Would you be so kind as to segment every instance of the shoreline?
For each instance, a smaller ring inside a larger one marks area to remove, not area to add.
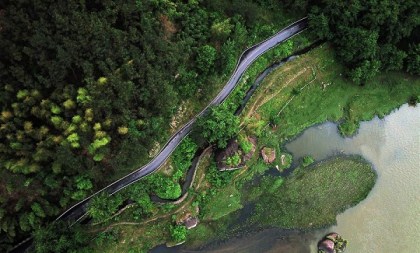
[[[344,119],[345,114],[343,113],[339,119],[335,121],[330,118],[327,118],[324,120],[316,122],[314,124],[306,126],[306,123],[304,128],[300,128],[301,126],[299,125],[299,132],[296,134],[291,138],[286,138],[282,139],[278,138],[275,139],[276,141],[281,142],[280,148],[285,151],[285,145],[290,142],[296,139],[302,135],[304,131],[308,129],[308,128],[315,127],[319,125],[323,124],[326,122],[330,122],[336,125],[335,129],[337,129],[334,131],[339,131],[337,126],[340,122],[340,121]],[[208,239],[212,237],[212,229],[208,230],[204,230],[202,229],[199,231],[193,231],[198,229],[199,228],[195,228],[195,229],[190,232],[193,233],[203,233],[203,238],[204,242],[208,242],[210,240]],[[366,120],[366,116],[360,117],[360,122],[364,122],[369,121],[375,118],[375,117],[382,118],[381,115],[383,115],[383,111],[376,111],[371,114],[370,118],[369,116],[370,120]],[[247,169],[244,174],[246,175],[241,175],[240,179],[235,182],[239,182],[241,185],[240,181],[247,180],[243,178],[247,176],[248,175],[252,175],[256,173],[259,173],[253,168],[249,169]],[[399,105],[399,102],[396,106],[386,110],[387,111],[386,115],[388,115],[397,110],[407,102],[405,101]],[[209,221],[214,224],[212,226],[216,223],[225,222],[223,221],[229,220],[229,218],[225,216],[217,220]],[[320,51],[319,47],[318,49],[314,50],[317,52],[311,51],[309,56],[302,57],[297,60],[302,59],[304,59],[299,61],[305,61],[307,57],[311,57],[312,54],[318,54]],[[308,94],[312,95],[312,91],[308,90],[304,90],[302,93],[303,95],[301,96],[307,96],[304,94]],[[252,167],[256,165],[256,161],[255,159],[251,159],[251,164],[250,166]],[[276,73],[271,73],[271,75],[267,76],[265,82],[267,82],[267,78],[269,79],[276,75],[274,74]],[[222,230],[218,231],[218,234],[221,235],[227,232],[229,233],[230,232]],[[343,86],[349,89],[355,89],[355,87],[352,87],[351,84],[346,84],[349,86]],[[186,245],[188,245],[190,240],[194,240],[194,237],[192,238],[191,239],[189,234]],[[358,130],[350,137],[343,137],[346,138],[352,138],[358,134]],[[259,146],[264,145],[264,139],[260,139]],[[365,89],[360,91],[364,92],[368,92],[369,90],[368,88],[363,88]],[[292,66],[297,64],[296,61],[292,61],[294,62],[291,62]],[[274,131],[277,129],[267,129],[265,131]],[[261,87],[262,88],[257,90],[257,91],[261,91],[261,90],[264,85],[262,82]],[[330,156],[334,157],[336,155],[341,155],[339,154],[333,154]],[[220,190],[226,193],[226,188]],[[270,136],[272,137],[268,139],[272,139],[276,137],[274,136]],[[251,97],[250,103],[254,102]],[[308,120],[308,122],[312,122],[315,120]],[[319,161],[313,165],[316,166],[319,162]],[[345,209],[341,211],[341,213],[345,211],[346,209],[345,207]],[[204,245],[208,245],[210,243],[204,243]],[[325,228],[330,227],[327,224]],[[391,104],[386,106],[391,107]],[[372,164],[369,160],[369,164],[372,165]],[[376,168],[373,168],[374,171],[376,171]],[[239,183],[232,183],[236,185]],[[415,90],[415,87],[411,88]],[[293,102],[292,104],[289,106],[293,106]],[[282,115],[283,118],[286,115]],[[281,71],[280,69],[276,71]],[[310,89],[314,89],[313,87]],[[410,92],[406,93],[410,94]],[[257,109],[261,110],[261,108]],[[228,204],[229,202],[225,203]],[[317,87],[316,85],[315,88]],[[281,125],[280,128],[281,130]],[[253,170],[255,171],[250,171]]]

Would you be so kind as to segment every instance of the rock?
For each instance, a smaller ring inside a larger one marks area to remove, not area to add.
[[[336,253],[335,248],[334,250],[334,245],[335,245],[333,241],[329,239],[324,239],[318,244],[318,248],[319,252],[332,253]]]
[[[283,153],[283,155],[281,155],[281,165],[284,166],[286,165],[285,158],[286,157]]]
[[[188,217],[184,222],[184,226],[185,225],[187,229],[191,229],[197,226],[199,221],[198,218],[194,217],[190,217],[192,216]]]
[[[255,152],[257,143],[255,137],[247,137],[247,139],[252,145],[250,152],[245,155],[240,147],[237,139],[231,139],[228,143],[225,149],[216,151],[216,162],[217,166],[220,171],[226,171],[240,169],[244,167],[246,162],[252,158]],[[233,164],[227,160],[237,157],[234,159],[236,160],[239,155],[239,163],[236,162]]]
[[[318,244],[318,252],[321,253],[335,253],[344,252],[345,249],[347,244],[347,241],[341,237],[338,233],[332,232],[334,233],[330,233],[323,238]]]
[[[334,243],[339,236],[337,233],[333,232],[334,233],[331,233],[325,236],[325,238],[332,240]]]
[[[261,154],[263,159],[265,163],[273,163],[276,158],[275,150],[276,149],[272,148],[265,147],[261,149]]]

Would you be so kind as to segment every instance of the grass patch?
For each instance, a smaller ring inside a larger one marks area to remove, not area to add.
[[[336,222],[336,215],[348,208],[358,203],[366,197],[374,185],[376,179],[376,175],[369,164],[360,158],[356,157],[340,157],[330,159],[306,168],[300,168],[290,177],[286,178],[279,188],[273,191],[272,186],[277,185],[278,177],[270,177],[271,184],[268,183],[262,184],[268,187],[260,197],[256,205],[256,212],[250,219],[251,223],[263,226],[270,226],[272,225],[285,228],[315,228],[327,226]]]
[[[94,248],[96,252],[108,253],[115,252],[142,253],[149,252],[150,249],[157,245],[162,244],[169,240],[170,236],[169,228],[171,223],[169,218],[158,222],[153,222],[146,225],[148,226],[129,225],[125,225],[117,226],[113,229],[117,229],[119,231],[118,234],[114,240],[105,240],[103,243],[99,244],[94,241],[96,245]]]
[[[210,193],[209,199],[204,202],[206,203],[202,206],[203,220],[216,220],[233,212],[243,207],[241,203],[241,196],[239,192],[234,185],[230,185],[222,190],[217,190],[214,194]]]
[[[188,231],[188,235],[187,240],[185,244],[188,249],[199,249],[206,245],[217,241],[224,240],[228,239],[231,235],[231,226],[237,216],[237,212],[230,215],[224,216],[217,220],[213,221],[202,222],[195,228]]]

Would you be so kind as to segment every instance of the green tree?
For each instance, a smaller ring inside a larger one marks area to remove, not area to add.
[[[210,108],[208,114],[203,117],[198,119],[197,124],[198,130],[203,137],[210,143],[216,143],[219,148],[225,148],[228,140],[236,135],[239,131],[239,118],[233,115],[233,113],[228,110],[226,105],[223,104],[218,106]]]
[[[206,74],[207,73],[213,68],[216,58],[217,53],[215,48],[209,45],[205,45],[201,47],[200,47],[197,52],[197,60],[196,58],[197,67],[201,72]]]
[[[78,224],[74,224],[71,228],[67,223],[60,221],[56,221],[45,226],[39,227],[33,232],[35,253],[56,253],[79,252],[89,252],[87,247],[89,240],[89,235],[84,231],[87,231]]]
[[[213,36],[217,39],[223,40],[227,38],[230,34],[231,33],[234,26],[231,22],[230,18],[229,18],[222,21],[213,23],[213,24],[211,27],[211,31]]]
[[[416,40],[416,30],[418,26],[418,4],[414,1],[380,1],[380,3],[374,0],[363,1],[358,0],[349,2],[341,1],[305,1],[309,8],[309,24],[312,29],[314,35],[322,39],[329,39],[333,45],[339,60],[347,67],[350,78],[356,82],[361,83],[374,76],[381,70],[387,71],[392,70],[401,70],[405,64],[409,72],[411,69],[408,64],[413,58],[407,57],[409,49],[408,45]],[[284,3],[289,1],[283,0]]]
[[[420,75],[420,43],[419,43],[415,45],[411,45],[409,50],[408,53],[407,62],[407,66],[406,68],[408,73],[415,75]]]
[[[187,232],[187,230],[185,226],[183,225],[175,225],[170,227],[170,231],[172,239],[176,242],[182,242],[186,240]]]
[[[100,222],[104,221],[109,218],[117,211],[119,206],[123,203],[124,200],[121,194],[115,194],[112,196],[108,196],[108,194],[104,193],[100,193],[91,199],[90,203],[89,201],[88,213],[92,218],[95,222]]]

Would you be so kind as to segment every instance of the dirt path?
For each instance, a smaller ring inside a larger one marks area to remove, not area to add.
[[[255,97],[255,101],[252,105],[251,108],[248,109],[248,112],[246,116],[244,117],[250,117],[255,110],[255,106],[257,105],[259,100],[263,98],[266,95],[264,95],[267,91],[268,89],[272,87],[275,82],[276,81],[272,80],[263,88],[265,89],[260,92],[259,92],[256,98]],[[292,68],[293,67],[289,66],[283,68],[283,72],[286,72]]]

